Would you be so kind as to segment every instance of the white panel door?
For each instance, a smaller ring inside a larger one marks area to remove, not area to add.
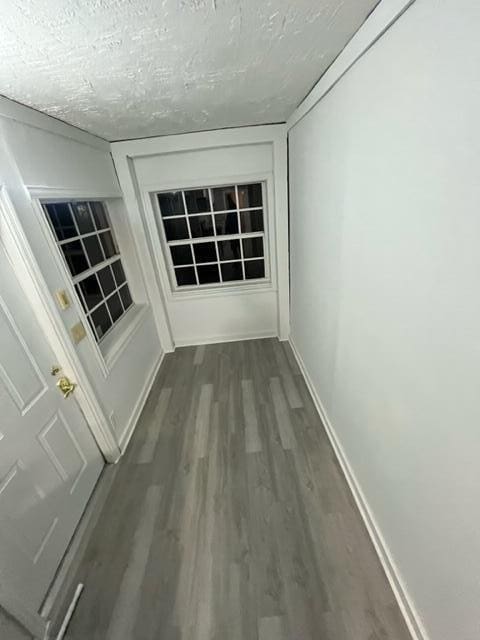
[[[25,297],[0,239],[0,579],[3,586],[19,597],[30,610],[38,611],[102,469],[103,459],[74,397],[64,398],[50,373],[55,358]]]

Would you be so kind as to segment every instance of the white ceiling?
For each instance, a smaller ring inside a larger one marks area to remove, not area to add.
[[[0,4],[0,93],[110,140],[115,140],[235,126],[285,121],[361,24],[379,0],[2,0]]]

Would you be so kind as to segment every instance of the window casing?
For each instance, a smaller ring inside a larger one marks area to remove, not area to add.
[[[156,193],[159,213],[158,225],[161,236],[173,291],[237,285],[265,282],[268,278],[268,269],[265,184],[261,182],[224,186],[213,186]]]
[[[57,201],[42,204],[53,232],[57,244],[69,270],[75,290],[97,341],[100,342],[133,304],[118,248],[105,205],[100,201]]]

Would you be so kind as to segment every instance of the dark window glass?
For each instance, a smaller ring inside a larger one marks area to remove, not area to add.
[[[80,240],[70,242],[66,243],[61,246],[72,276],[76,276],[89,268]]]
[[[96,235],[92,236],[89,236],[82,239],[89,262],[92,267],[101,262],[105,260],[105,258],[101,248],[100,243]]]
[[[128,285],[124,285],[120,290],[120,296],[125,310],[129,308],[132,304],[133,303],[129,289]]]
[[[84,234],[89,233],[95,231],[95,227],[93,221],[87,202],[75,202],[71,204],[72,208],[79,232],[80,234]]]
[[[218,241],[218,246],[219,256],[220,260],[232,260],[241,258],[240,247],[240,242],[237,238],[233,240]]]
[[[243,280],[242,266],[242,262],[231,262],[229,263],[222,263],[221,266],[222,278],[224,282],[227,281]]]
[[[218,265],[201,265],[197,267],[199,282],[201,284],[216,283],[220,281],[218,267]]]
[[[171,246],[170,248],[172,259],[172,261],[175,266],[179,265],[192,264],[193,262],[192,250],[190,245],[177,245],[175,246]]]
[[[245,261],[245,278],[250,279],[265,278],[265,272],[264,259],[260,260]]]
[[[260,207],[262,206],[262,187],[261,183],[254,183],[256,184],[242,185],[238,186],[238,194],[239,208],[242,209],[243,208]]]
[[[116,322],[123,312],[123,308],[121,302],[119,294],[115,293],[109,299],[108,297],[107,303],[113,322]]]
[[[184,267],[180,268],[176,268],[175,272],[177,284],[179,286],[197,285],[195,270],[193,267]]]
[[[96,226],[99,230],[109,227],[107,216],[104,207],[103,203],[99,202],[90,202],[91,209]]]
[[[263,219],[263,211],[259,210],[260,211],[244,211],[240,213],[241,229],[242,233],[259,232],[264,230]]]
[[[103,232],[99,235],[102,246],[104,251],[105,257],[107,259],[119,253],[116,246],[112,235],[110,231]]]
[[[215,226],[217,235],[222,235],[237,234],[239,230],[238,229],[238,222],[237,211],[227,213],[217,214],[214,216],[215,220]]]
[[[223,211],[227,210],[236,209],[236,203],[235,186],[228,186],[230,187],[213,188],[212,191],[213,209],[216,211]]]
[[[201,237],[210,236],[214,235],[213,228],[212,219],[211,214],[207,216],[198,216],[190,217],[189,220],[192,237]]]
[[[208,262],[213,262],[217,260],[216,250],[214,242],[207,242],[193,245],[195,255],[195,259],[197,263]]]
[[[126,279],[122,264],[120,260],[118,260],[111,265],[114,275],[117,287],[118,287],[124,283]]]
[[[91,317],[92,323],[95,331],[98,338],[99,339],[109,330],[112,325],[111,319],[110,318],[105,304],[102,305],[92,312]]]
[[[209,198],[208,189],[198,189],[194,190],[185,191],[185,195],[187,210],[188,214],[206,212],[210,211],[210,202]]]
[[[96,275],[92,273],[92,275],[83,280],[79,283],[79,287],[83,295],[83,299],[84,299],[89,311],[91,309],[101,302],[103,298],[102,294]]]
[[[110,266],[107,266],[99,271],[97,274],[103,291],[105,296],[108,296],[116,287],[113,275]]]
[[[166,237],[168,241],[185,239],[189,237],[187,226],[186,218],[179,218],[181,219],[165,220],[163,221],[165,230]]]
[[[253,238],[246,238],[242,240],[243,246],[243,253],[245,258],[250,258],[263,256],[263,239],[260,237]]]
[[[68,203],[53,203],[51,204],[46,204],[45,206],[58,240],[61,241],[78,235]]]
[[[161,213],[163,217],[166,217],[176,215],[181,215],[185,213],[184,208],[182,194],[181,192],[171,192],[167,193],[158,194],[158,199]]]

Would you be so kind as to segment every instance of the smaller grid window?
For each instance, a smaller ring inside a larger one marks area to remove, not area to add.
[[[69,269],[75,289],[98,343],[107,334],[133,303],[114,235],[105,206],[101,201],[76,202],[65,202],[44,203],[43,207],[52,228],[56,241]]]
[[[227,285],[255,280],[264,280],[266,276],[264,189],[262,182],[255,183],[199,188],[158,193],[157,195],[167,259],[175,288]]]

